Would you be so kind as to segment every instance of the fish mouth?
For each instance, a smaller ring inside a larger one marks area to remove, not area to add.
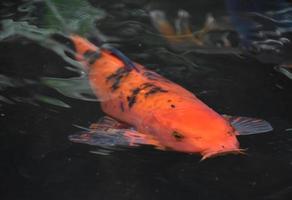
[[[207,151],[202,153],[203,157],[202,156],[201,161],[205,160],[206,159],[215,157],[220,156],[222,156],[228,154],[235,154],[246,155],[246,150],[248,149],[243,149],[237,148],[239,149],[235,149],[225,150],[227,149],[216,151]]]

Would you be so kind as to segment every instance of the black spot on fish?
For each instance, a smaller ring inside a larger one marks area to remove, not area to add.
[[[145,76],[150,80],[160,80],[161,78],[161,76],[154,72],[150,71],[146,71],[142,74]]]
[[[176,131],[174,131],[173,130],[172,135],[177,141],[182,141],[180,140],[184,139],[184,136],[180,133]]]
[[[112,81],[113,83],[111,87],[112,91],[113,91],[119,88],[122,80],[125,77],[129,75],[127,74],[131,73],[126,69],[123,67],[120,68],[115,71],[117,72],[115,72],[106,78],[108,82],[109,81]]]
[[[171,108],[175,108],[176,106],[173,104],[171,104]]]
[[[127,97],[129,109],[130,108],[136,103],[136,96],[129,96]]]
[[[95,62],[99,57],[100,59],[100,52],[91,50],[87,50],[83,55],[86,60],[87,60],[89,64],[91,64],[95,63]]]
[[[152,95],[158,93],[164,93],[169,92],[167,90],[160,88],[162,87],[154,86],[153,88],[152,86],[150,90],[146,92],[144,96],[145,96],[145,98],[149,96],[150,95]]]
[[[136,103],[137,97],[137,96],[141,90],[140,88],[136,88],[132,90],[132,94],[131,95],[127,97],[128,103],[129,108],[130,108]]]
[[[139,86],[140,90],[147,90],[147,91],[144,95],[144,97],[148,97],[150,95],[160,92],[168,92],[168,91],[152,83],[147,82],[145,83],[144,83]]]
[[[126,111],[124,110],[124,106],[123,102],[120,102],[120,108],[122,112]]]
[[[132,90],[132,95],[137,95],[140,91],[141,89],[140,88],[136,88]]]
[[[146,71],[142,74],[150,80],[159,81],[169,82],[169,80],[168,80],[156,73],[151,71]]]
[[[145,89],[153,87],[157,87],[152,83],[146,82],[148,83],[144,83],[139,86],[141,89]]]

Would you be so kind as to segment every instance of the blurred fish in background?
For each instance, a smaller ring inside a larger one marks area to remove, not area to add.
[[[225,0],[225,4],[228,17],[213,18],[212,14],[207,14],[204,26],[200,30],[193,31],[192,23],[190,19],[191,14],[184,10],[179,10],[176,18],[173,24],[168,20],[166,14],[160,10],[153,10],[149,13],[155,28],[163,35],[173,50],[187,50],[191,49],[197,52],[221,54],[238,54],[253,57],[264,63],[270,63],[276,65],[275,69],[288,77],[292,80],[292,67],[290,53],[291,49],[292,23],[292,6],[291,1],[283,0],[266,1],[262,0],[253,1],[249,0]]]
[[[178,49],[199,48],[206,47],[204,48],[225,47],[229,47],[236,46],[235,40],[232,41],[229,37],[236,32],[235,31],[231,24],[223,21],[225,20],[219,20],[215,19],[211,13],[208,13],[203,27],[198,30],[194,30],[194,27],[192,27],[190,19],[191,15],[188,11],[181,9],[177,12],[177,16],[173,24],[168,20],[166,15],[163,11],[159,10],[151,10],[150,15],[151,19],[154,26],[166,39],[170,45],[174,49]]]
[[[231,21],[240,37],[241,44],[241,48],[247,50],[246,52],[255,57],[262,62],[267,63],[272,63],[278,65],[274,68],[285,75],[292,80],[291,62],[292,60],[290,54],[292,47],[291,43],[292,31],[292,6],[291,1],[283,0],[266,1],[262,0],[253,1],[229,0],[225,0]]]

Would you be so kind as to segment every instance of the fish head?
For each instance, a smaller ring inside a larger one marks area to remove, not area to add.
[[[192,153],[197,152],[201,153],[204,158],[210,157],[221,154],[239,152],[239,143],[233,130],[230,126],[230,130],[217,130],[208,127],[203,129],[197,128],[192,125],[191,129],[181,128],[182,129],[176,128],[172,130],[171,134],[175,139],[174,145],[174,149],[178,150]],[[226,129],[229,129],[227,125]]]
[[[241,153],[242,151],[239,147],[239,143],[236,136],[236,131],[230,124],[230,123],[218,114],[214,112],[209,113],[205,114],[197,112],[189,112],[185,113],[181,113],[164,116],[163,120],[161,120],[160,125],[161,126],[159,135],[161,142],[170,148],[176,151],[191,153],[199,153],[205,158],[211,157],[222,154],[229,153]]]

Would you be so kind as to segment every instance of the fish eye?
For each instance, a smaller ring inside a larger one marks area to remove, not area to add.
[[[173,130],[172,135],[176,140],[181,141],[184,137],[184,135],[176,131],[174,131]]]

